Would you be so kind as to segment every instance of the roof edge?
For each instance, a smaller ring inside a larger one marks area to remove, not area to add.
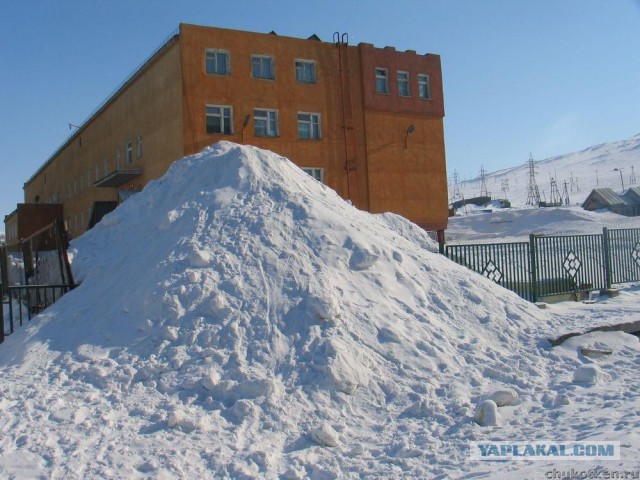
[[[172,31],[170,35],[142,62],[108,95],[106,99],[99,104],[85,119],[81,124],[80,127],[70,134],[67,138],[55,151],[37,170],[23,185],[23,190],[57,157],[59,153],[81,134],[92,121],[103,111],[134,81],[150,66],[169,50],[169,47],[176,43],[179,36],[179,27]]]

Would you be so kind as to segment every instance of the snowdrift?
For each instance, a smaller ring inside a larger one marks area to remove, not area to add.
[[[474,420],[475,408],[484,399],[508,390],[512,403],[498,407],[496,423],[527,422],[511,415],[517,403],[524,409],[546,386],[546,344],[536,332],[551,321],[544,313],[507,291],[436,254],[433,242],[416,226],[393,214],[373,215],[359,211],[283,157],[255,148],[225,142],[174,163],[168,173],[104,218],[98,226],[73,242],[73,267],[81,285],[0,347],[0,360],[6,381],[21,386],[0,394],[0,406],[31,411],[20,425],[30,435],[3,451],[0,472],[24,472],[25,465],[8,460],[14,447],[30,460],[29,472],[57,476],[145,476],[331,478],[356,474],[382,477],[442,475],[468,461],[467,442],[483,432]]]

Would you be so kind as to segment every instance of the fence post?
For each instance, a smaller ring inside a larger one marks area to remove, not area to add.
[[[603,226],[603,250],[605,266],[605,281],[606,287],[609,291],[612,285],[611,280],[612,276],[611,267],[611,251],[609,241],[608,228]]]
[[[8,257],[7,248],[7,246],[0,247],[0,296],[2,296],[6,293],[6,289],[9,285],[8,274]]]
[[[68,247],[68,239],[66,235],[66,231],[60,221],[56,220],[54,223],[54,226],[56,238],[56,245],[58,252],[59,258],[62,259],[66,271],[67,281],[70,290],[75,289],[75,284],[72,272],[66,252],[66,250]]]
[[[5,338],[4,314],[4,296],[2,292],[3,290],[2,284],[0,282],[0,343],[3,343]]]
[[[537,260],[535,240],[535,235],[530,233],[529,237],[530,259],[530,272],[532,299],[534,303],[538,301],[538,295],[537,266]]]

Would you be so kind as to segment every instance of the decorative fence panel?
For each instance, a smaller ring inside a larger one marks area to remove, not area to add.
[[[594,235],[562,236],[533,236],[532,240],[535,253],[535,262],[531,265],[535,270],[534,277],[536,281],[535,296],[540,297],[594,290],[608,289],[605,267],[603,244],[603,235]]]
[[[604,228],[602,234],[563,236],[530,235],[529,242],[445,245],[443,252],[448,258],[484,276],[530,301],[538,301],[541,297],[607,289],[616,284],[640,281],[640,229],[629,229],[611,230]]]
[[[446,256],[459,264],[479,273],[498,284],[516,293],[527,300],[533,300],[533,293],[531,289],[529,242],[514,242],[512,243],[478,244],[464,245],[446,245]]]
[[[640,229],[628,229],[608,230],[604,229],[608,239],[608,247],[610,251],[610,262],[611,284],[619,284],[637,281],[640,279]]]

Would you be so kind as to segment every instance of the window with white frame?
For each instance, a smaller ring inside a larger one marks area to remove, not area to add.
[[[137,157],[139,160],[142,156],[142,136],[140,133],[137,137]]]
[[[205,62],[206,73],[216,75],[230,75],[230,55],[228,51],[216,49],[206,49]]]
[[[376,78],[376,92],[385,94],[389,93],[388,82],[388,70],[384,68],[375,68]]]
[[[320,114],[314,113],[298,112],[298,135],[299,139],[321,139],[321,131]]]
[[[297,81],[303,83],[316,83],[316,72],[315,61],[311,60],[301,60],[295,60],[295,73]]]
[[[399,96],[402,96],[406,97],[410,96],[409,72],[399,71],[397,72],[398,92]]]
[[[323,183],[324,183],[324,175],[323,168],[318,168],[312,167],[314,168],[303,167],[302,170],[317,180]]]
[[[131,164],[133,161],[133,146],[131,141],[128,141],[126,145],[126,149],[125,158],[126,164]]]
[[[263,109],[254,109],[254,126],[255,136],[270,137],[274,137],[278,136],[278,114],[277,110]]]
[[[419,96],[423,99],[431,99],[430,89],[430,85],[429,76],[424,74],[419,74],[418,77]]]
[[[264,55],[252,55],[252,76],[255,78],[274,79],[273,57]]]
[[[210,134],[232,134],[232,107],[228,106],[212,105],[206,105],[206,132]]]

